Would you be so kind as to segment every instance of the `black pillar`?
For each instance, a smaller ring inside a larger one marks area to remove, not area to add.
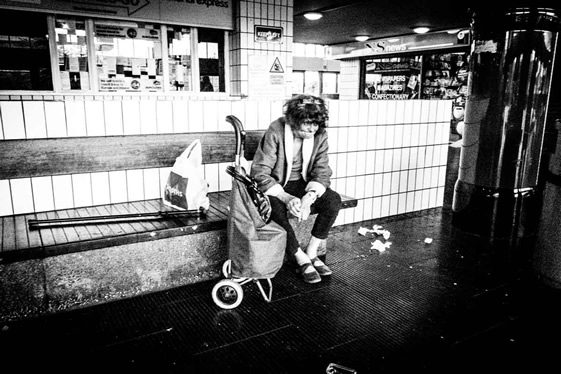
[[[470,68],[465,116],[465,124],[458,176],[455,186],[452,208],[454,225],[462,230],[495,239],[524,237],[535,234],[541,211],[541,194],[538,182],[549,93],[560,21],[558,10],[546,8],[493,6],[472,9],[472,41],[470,59]]]

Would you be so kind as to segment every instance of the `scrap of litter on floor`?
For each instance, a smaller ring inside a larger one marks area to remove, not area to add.
[[[392,244],[392,242],[388,241],[391,235],[389,231],[382,228],[384,227],[376,224],[370,229],[363,227],[359,227],[358,233],[363,236],[368,236],[368,234],[373,234],[376,239],[374,242],[371,242],[372,246],[370,249],[374,249],[381,253],[385,252]]]

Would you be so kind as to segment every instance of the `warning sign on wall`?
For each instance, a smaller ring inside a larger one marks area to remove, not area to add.
[[[270,73],[284,73],[282,66],[278,57],[276,57],[274,61],[272,67],[271,65]]]
[[[251,97],[273,97],[284,98],[288,91],[285,82],[285,72],[278,56],[273,56],[251,55],[248,59],[249,78],[250,77],[248,88],[249,90],[248,95]]]

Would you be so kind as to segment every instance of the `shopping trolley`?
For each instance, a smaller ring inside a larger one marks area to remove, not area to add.
[[[256,181],[248,175],[242,164],[246,162],[244,155],[245,132],[241,121],[234,116],[227,116],[225,120],[234,126],[236,137],[236,154],[233,166],[228,166],[226,171],[232,178],[232,186],[229,203],[229,211],[227,225],[228,258],[222,266],[222,275],[226,278],[221,280],[212,288],[212,298],[216,305],[224,309],[234,309],[242,303],[244,293],[242,286],[251,283],[255,283],[264,299],[269,303],[272,298],[273,286],[271,280],[282,267],[286,245],[286,231],[277,223],[270,221],[271,207],[268,197],[259,190]],[[265,281],[268,286],[267,291],[260,282]]]

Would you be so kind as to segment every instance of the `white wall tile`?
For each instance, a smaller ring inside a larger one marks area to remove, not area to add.
[[[386,149],[382,151],[384,155],[384,165],[383,170],[384,172],[388,172],[392,170],[393,156],[393,149]]]
[[[340,100],[339,103],[338,118],[338,122],[339,126],[350,126],[352,125],[349,120],[349,101],[347,100]]]
[[[204,131],[218,131],[218,126],[219,128],[218,121],[219,121],[218,114],[218,101],[203,101],[203,127]]]
[[[103,101],[85,100],[84,103],[85,107],[86,121],[87,136],[104,136],[105,134],[104,114],[103,109]]]
[[[424,169],[417,169],[416,177],[415,188],[417,190],[419,190],[423,188],[424,177],[425,171]]]
[[[98,172],[91,174],[92,188],[92,201],[94,205],[110,204],[111,200],[110,198],[109,177],[108,172]]]
[[[381,199],[380,215],[383,217],[389,216],[390,214],[390,196],[382,196]]]
[[[400,169],[401,161],[401,149],[393,149],[392,160],[392,166],[391,170],[398,170]]]
[[[359,101],[355,100],[348,102],[348,125],[354,127],[358,126],[359,124],[359,112],[360,110]]]
[[[86,136],[87,134],[85,109],[83,100],[76,100],[72,101],[65,101],[66,120],[68,133],[68,136],[73,137],[77,137]]]
[[[356,174],[358,175],[362,175],[366,173],[366,160],[367,152],[357,152],[356,156]]]
[[[375,169],[375,151],[367,151],[366,154],[365,158],[366,160],[365,172],[368,173],[373,173]]]
[[[426,189],[431,187],[432,169],[433,168],[425,168],[424,171],[423,179],[423,183],[422,188]]]
[[[53,188],[54,202],[55,209],[68,209],[74,207],[73,192],[72,180],[70,175],[57,175],[52,177]]]
[[[376,173],[380,173],[384,171],[384,161],[385,151],[383,150],[379,150],[375,151],[375,163],[374,172]]]
[[[123,135],[124,131],[123,126],[123,110],[121,105],[121,101],[113,100],[105,100],[104,103],[104,118],[106,131],[106,135],[110,136],[113,135]]]
[[[437,125],[432,123],[427,125],[427,144],[433,144],[438,142],[438,141],[435,137],[435,130]]]
[[[369,149],[368,127],[359,127],[358,130],[358,135],[357,133],[358,140],[357,149],[360,150],[365,150]]]
[[[365,193],[366,177],[364,176],[357,176],[356,178],[355,191],[353,197],[360,199],[362,199],[365,197]]]
[[[157,130],[159,134],[167,134],[174,133],[174,124],[173,119],[174,115],[173,108],[173,102],[169,101],[157,100],[156,103]]]
[[[407,212],[411,212],[414,211],[414,202],[415,192],[411,191],[406,193],[406,210]]]
[[[333,153],[338,152],[338,148],[339,140],[338,142],[340,128],[330,127],[327,129],[328,137],[329,152]]]
[[[345,153],[340,153],[338,154],[337,155],[337,176],[340,177],[344,177],[348,175],[347,172],[347,154]]]
[[[406,193],[401,193],[399,194],[398,195],[398,209],[397,214],[402,214],[406,212],[407,212],[406,207]]]
[[[432,166],[433,162],[433,151],[434,147],[432,146],[427,146],[425,149],[425,160],[424,165],[425,167],[429,167]]]
[[[364,210],[363,214],[364,220],[367,220],[372,218],[373,214],[372,210],[373,200],[372,198],[368,198],[364,200],[363,201]]]
[[[137,169],[135,170],[126,170],[126,175],[127,197],[127,201],[136,201],[143,200],[145,195],[144,188],[144,173],[142,169]]]
[[[47,135],[49,138],[60,137],[67,137],[66,118],[65,113],[64,102],[53,101],[55,102],[44,102],[45,112],[45,116],[47,131]]]
[[[413,125],[403,125],[402,127],[403,131],[402,136],[402,146],[405,147],[409,147],[411,146],[412,126]]]
[[[44,177],[40,177],[32,178],[31,182],[32,186],[34,203],[34,210],[38,212],[45,211],[54,210],[54,202],[52,180],[50,176],[46,176]]]
[[[382,198],[380,197],[375,197],[377,198],[373,198],[372,217],[373,219],[377,218],[382,217],[382,208],[381,206],[382,202]]]
[[[416,185],[416,180],[417,170],[413,169],[407,171],[408,174],[407,179],[407,190],[410,191],[414,190]]]
[[[408,169],[409,165],[410,153],[411,149],[409,148],[404,148],[402,149],[401,150],[401,163],[399,167],[400,170],[403,170]]]
[[[387,195],[391,193],[391,189],[392,185],[391,183],[392,181],[392,177],[391,172],[387,172],[389,173],[383,173],[382,176],[382,192],[381,190],[382,195]]]
[[[24,123],[23,108],[21,102],[15,101],[0,101],[0,114],[2,118],[3,131],[5,139],[25,139],[26,133]]]
[[[403,146],[403,125],[396,125],[395,128],[394,136],[394,140],[393,147],[398,148]]]
[[[384,123],[389,124],[395,124],[396,122],[396,110],[397,106],[395,100],[390,100],[388,101],[387,102],[387,106],[386,106]]]
[[[328,126],[332,128],[334,127],[338,127],[339,125],[339,121],[338,117],[339,115],[339,101],[337,100],[327,100],[328,110],[329,119],[328,122]]]
[[[72,186],[74,202],[74,207],[80,207],[89,206],[93,205],[92,194],[92,190],[91,177],[89,173],[85,173],[81,174],[72,174]]]
[[[390,198],[389,203],[389,215],[396,215],[398,212],[398,196],[397,194],[393,194],[388,198]]]
[[[118,203],[127,201],[127,185],[126,172],[122,170],[120,171],[111,171],[107,174],[109,174],[109,183],[111,203]]]
[[[344,129],[339,129],[338,134],[337,143],[337,148],[338,152],[346,152],[348,149],[348,132],[346,128]]]
[[[351,209],[346,209],[354,212],[352,222],[359,222],[364,220],[364,202],[363,200],[359,200],[357,201],[357,205],[355,208]]]
[[[399,100],[396,102],[396,106],[395,108],[396,112],[395,117],[395,123],[399,125],[399,124],[403,124],[405,121],[405,104],[406,100]],[[397,126],[400,127],[402,126]]]
[[[202,101],[189,101],[189,132],[204,132],[203,106]]]
[[[413,199],[414,203],[413,210],[416,211],[421,210],[422,208],[422,190],[418,190],[414,192],[414,197]]]
[[[391,188],[389,193],[395,193],[399,191],[400,183],[400,172],[392,172],[390,173],[391,177]]]
[[[367,198],[374,196],[374,180],[375,178],[373,174],[370,174],[365,176],[365,182],[364,193],[365,197],[369,197]]]
[[[386,139],[385,141],[386,133],[386,126],[377,126],[375,129],[374,145],[374,149],[383,149],[385,146]]]
[[[347,139],[347,150],[352,152],[358,150],[359,148],[358,127],[354,126],[347,129],[348,134]]]
[[[398,187],[397,191],[401,192],[405,192],[406,191],[408,186],[407,179],[408,175],[408,171],[404,170],[399,172],[399,178]],[[396,190],[392,191],[395,192],[396,192]]]
[[[143,172],[144,199],[155,199],[161,197],[160,188],[160,178],[159,169],[155,168],[150,169],[144,169]]]
[[[347,154],[347,176],[353,176],[357,174],[356,165],[357,167],[357,153],[355,152],[351,152]]]
[[[157,121],[156,104],[156,100],[150,99],[140,99],[140,128],[141,134],[158,134]]]
[[[47,136],[44,106],[42,101],[23,101],[23,110],[25,122],[26,134],[28,139],[35,138],[46,138]]]
[[[421,123],[419,126],[419,145],[425,145],[427,144],[428,124],[426,123]]]
[[[230,123],[225,120],[227,116],[232,114],[231,105],[231,101],[219,101],[217,105],[217,113],[218,131],[232,132],[234,131],[233,127]]]
[[[189,120],[188,113],[188,100],[172,100],[173,119],[174,133],[184,133],[189,131],[188,124]]]
[[[34,211],[32,190],[30,178],[19,178],[10,180],[11,196],[12,196],[13,212],[15,214],[20,214],[32,212]]]
[[[13,215],[12,200],[12,196],[10,188],[10,182],[7,180],[0,180],[0,216]]]
[[[124,135],[133,135],[141,133],[140,120],[140,101],[137,99],[133,99],[129,100],[125,100],[122,102],[123,114],[123,119]]]

